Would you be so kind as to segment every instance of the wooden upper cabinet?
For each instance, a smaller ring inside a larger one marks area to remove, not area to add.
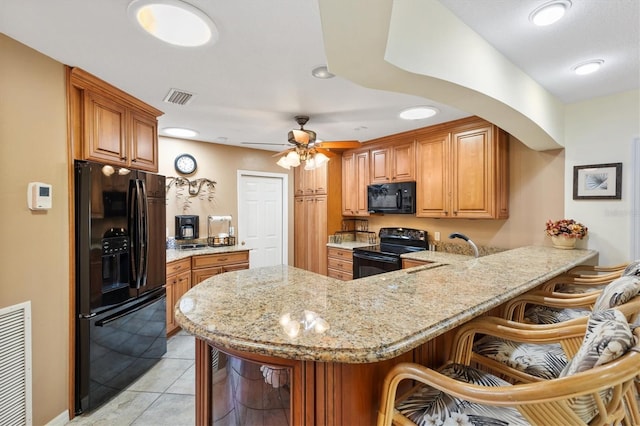
[[[416,186],[416,217],[450,217],[450,199],[451,194],[450,185],[450,137],[449,133],[428,136],[418,140],[416,146],[417,181]]]
[[[390,145],[370,150],[370,171],[371,183],[381,183],[411,181],[415,180],[415,141],[394,143]]]
[[[309,195],[322,195],[327,193],[328,181],[328,176],[329,162],[320,167],[312,170],[305,170],[303,164],[294,169],[294,196]],[[332,161],[340,161],[337,159],[333,159]]]
[[[367,187],[369,184],[369,150],[364,151],[348,151],[343,153],[342,162],[342,214],[345,216],[368,216]]]
[[[473,126],[466,126],[458,129],[454,128],[451,132],[425,136],[417,141],[417,217],[449,218],[498,219],[508,218],[508,143],[506,133],[497,127],[485,122],[480,122]]]
[[[123,167],[154,172],[158,172],[158,144],[157,117],[163,113],[88,73],[78,68],[68,68],[69,76],[70,130],[73,158],[96,161]]]

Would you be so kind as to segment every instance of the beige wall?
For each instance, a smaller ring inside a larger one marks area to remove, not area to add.
[[[68,408],[69,346],[69,230],[67,144],[64,66],[5,36],[0,33],[0,146],[0,168],[2,179],[0,190],[0,233],[2,240],[0,247],[0,308],[31,300],[32,317],[33,383],[33,425],[42,425],[64,412]],[[53,184],[53,208],[40,213],[28,210],[26,198],[27,185],[31,180]]]
[[[563,214],[564,189],[562,184],[564,167],[564,150],[538,152],[528,148],[515,138],[510,139],[510,215],[508,220],[452,219],[430,219],[401,215],[369,216],[369,230],[377,231],[380,227],[391,226],[400,226],[428,230],[430,240],[436,231],[440,232],[442,241],[451,242],[447,236],[453,232],[460,232],[466,235],[479,245],[504,248],[513,248],[525,245],[551,245],[544,233],[546,219],[561,218]],[[459,239],[457,243],[464,244]]]
[[[169,236],[175,236],[174,216],[180,214],[194,214],[200,216],[200,238],[207,238],[206,215],[233,215],[232,225],[237,228],[238,211],[237,206],[237,170],[244,170],[285,174],[289,173],[289,183],[288,194],[289,198],[293,198],[293,173],[276,165],[276,158],[272,157],[274,153],[270,151],[252,149],[188,140],[160,137],[159,148],[159,173],[168,177],[179,176],[174,167],[174,160],[180,153],[187,153],[193,155],[196,159],[198,167],[194,174],[186,177],[191,180],[206,178],[216,182],[213,202],[207,201],[206,195],[203,200],[193,197],[188,209],[184,210],[184,199],[176,196],[176,187],[171,187],[167,194],[167,223]],[[288,237],[288,263],[293,265],[293,203],[288,203],[289,207],[288,216],[289,220]]]

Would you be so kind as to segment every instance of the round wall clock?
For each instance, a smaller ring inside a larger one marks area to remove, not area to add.
[[[190,174],[194,172],[197,168],[197,163],[195,159],[192,155],[188,154],[181,154],[176,157],[174,165],[177,172],[184,174]]]

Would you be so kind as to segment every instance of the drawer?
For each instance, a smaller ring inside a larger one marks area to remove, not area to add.
[[[249,251],[241,251],[239,252],[235,252],[206,255],[201,255],[193,256],[191,266],[192,269],[203,268],[239,263],[248,263],[249,259]]]
[[[330,257],[328,259],[328,268],[337,270],[345,272],[352,273],[353,269],[353,264],[351,259],[338,259]]]
[[[352,273],[329,268],[328,271],[328,275],[329,277],[339,279],[344,281],[348,281],[353,279]]]
[[[184,258],[186,259],[177,260],[166,264],[166,273],[167,277],[181,272],[191,270],[191,258]]]
[[[327,255],[330,257],[347,259],[352,262],[352,252],[351,250],[335,248],[336,247],[328,247]]]

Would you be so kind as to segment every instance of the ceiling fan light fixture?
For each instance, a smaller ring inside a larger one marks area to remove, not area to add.
[[[184,137],[188,138],[190,137],[194,137],[198,135],[198,132],[190,129],[184,128],[172,127],[162,128],[163,133],[170,136],[179,137]]]
[[[331,73],[328,69],[326,65],[321,65],[312,69],[311,73],[313,77],[320,79],[329,79],[335,77],[335,74]]]
[[[571,6],[571,1],[567,0],[554,0],[549,2],[545,3],[538,7],[530,14],[529,18],[531,22],[538,26],[545,26],[553,24],[562,18]]]
[[[399,115],[400,118],[407,120],[416,120],[430,118],[438,113],[438,109],[430,106],[417,106],[402,110]]]
[[[133,0],[128,7],[128,14],[140,27],[153,36],[169,44],[184,47],[196,47],[216,42],[218,38],[218,31],[216,25],[204,12],[189,4],[179,0]]]
[[[578,64],[571,69],[578,75],[585,75],[593,73],[599,70],[602,66],[604,64],[604,60],[599,59],[595,60],[592,60]]]

